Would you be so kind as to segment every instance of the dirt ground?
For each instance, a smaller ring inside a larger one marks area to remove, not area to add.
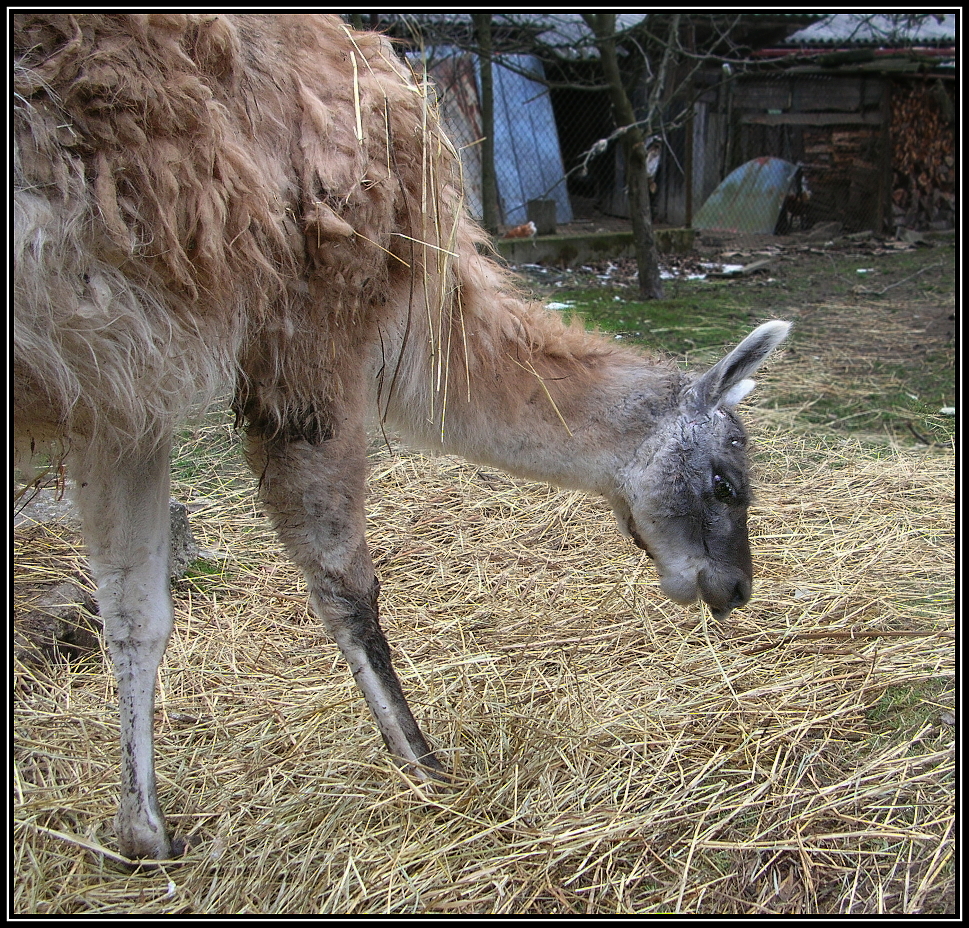
[[[933,240],[916,237],[915,241],[889,241],[862,234],[846,236],[831,228],[810,230],[787,235],[758,235],[717,231],[698,233],[693,255],[682,257],[664,257],[664,266],[673,271],[689,272],[700,270],[702,264],[716,261],[743,263],[765,256],[773,256],[791,275],[808,274],[820,259],[835,256],[878,257],[932,247],[947,242],[945,238]],[[882,346],[888,356],[913,358],[951,344],[955,337],[955,311],[950,302],[930,299],[911,299],[912,293],[907,300],[910,311],[911,336]],[[575,220],[557,227],[558,234],[631,231],[630,219],[607,215],[597,208],[591,199],[574,198]],[[813,275],[809,302],[818,305],[838,299],[842,295],[843,285],[824,272]],[[634,261],[625,259],[618,262],[615,277],[634,284],[637,272]]]
[[[735,255],[740,258],[762,253],[776,254],[790,272],[810,274],[821,258],[840,257],[877,258],[935,247],[933,242],[908,242],[877,239],[873,237],[829,236],[815,236],[810,232],[778,236],[718,233],[701,233],[696,244],[697,255],[710,258]],[[955,338],[955,311],[948,302],[930,299],[911,299],[910,293],[907,299],[914,331],[924,331],[925,339],[937,345],[949,343]],[[811,303],[821,304],[842,298],[843,285],[831,276],[822,273],[813,275],[811,290]],[[916,340],[893,346],[894,350],[902,352],[917,352],[926,346]],[[882,297],[878,287],[865,288],[863,283],[852,289],[860,296]]]

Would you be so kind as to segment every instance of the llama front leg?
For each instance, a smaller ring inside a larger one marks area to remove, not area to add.
[[[378,620],[378,598],[379,584],[375,579],[369,592],[360,596],[349,591],[333,592],[329,578],[319,577],[312,582],[311,609],[322,621],[340,648],[349,665],[355,681],[363,695],[391,754],[415,771],[420,778],[428,778],[422,766],[440,770],[441,766],[424,737],[408,705],[398,678],[392,666],[389,646]]]
[[[153,722],[156,674],[174,625],[169,581],[170,535],[169,496],[170,480],[168,443],[161,447],[105,461],[77,476],[77,499],[90,558],[90,566],[98,587],[98,602],[118,688],[121,744],[121,799],[115,821],[121,852],[131,859],[171,857],[173,849],[158,802],[154,769]]]
[[[252,442],[249,461],[260,475],[261,494],[280,538],[308,580],[310,609],[320,618],[342,652],[393,757],[426,779],[425,767],[441,769],[411,712],[391,661],[390,648],[378,621],[378,585],[365,539],[365,509],[366,477],[365,434],[361,431],[312,443],[304,440]]]

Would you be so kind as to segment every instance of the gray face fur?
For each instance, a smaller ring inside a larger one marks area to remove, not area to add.
[[[759,327],[725,358],[701,376],[681,395],[678,407],[642,445],[620,476],[618,494],[612,502],[620,528],[655,560],[665,594],[678,603],[690,603],[701,597],[718,620],[750,599],[753,571],[747,531],[747,510],[751,499],[746,433],[732,409],[755,385],[749,377],[789,333],[789,323],[772,321]]]

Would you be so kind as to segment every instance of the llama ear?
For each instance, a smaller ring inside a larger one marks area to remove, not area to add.
[[[792,324],[781,321],[772,321],[763,324],[752,332],[724,358],[703,374],[693,385],[690,391],[690,403],[696,409],[713,409],[721,405],[734,406],[753,389],[755,382],[749,378],[788,335]]]
[[[745,378],[727,390],[723,395],[721,401],[721,405],[729,407],[737,406],[755,387],[756,383],[753,379]]]

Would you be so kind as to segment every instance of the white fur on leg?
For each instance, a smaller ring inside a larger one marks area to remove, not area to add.
[[[405,766],[410,766],[418,778],[428,780],[433,776],[427,768],[437,770],[441,768],[410,709],[392,664],[390,649],[378,621],[378,585],[375,581],[370,592],[362,596],[348,597],[324,591],[325,583],[318,583],[310,598],[311,609],[321,620],[338,645],[349,665],[355,682],[362,693],[384,740],[392,755]]]
[[[156,674],[172,630],[173,617],[169,586],[169,459],[167,443],[163,447],[100,466],[81,477],[77,496],[90,553],[90,565],[98,585],[98,600],[118,687],[121,733],[121,799],[115,823],[122,852],[130,858],[170,858],[172,849],[157,797],[153,745],[153,717]]]
[[[335,637],[340,648],[349,665],[356,684],[362,693],[387,747],[395,758],[408,764],[429,765],[434,763],[434,758],[419,732],[420,744],[412,744],[413,734],[409,736],[408,731],[416,728],[416,724],[406,704],[401,705],[401,696],[398,684],[384,680],[369,660],[365,650],[352,641],[348,640],[349,636],[337,633]],[[420,766],[415,766],[412,771],[419,779],[426,780],[432,779],[431,774]]]

